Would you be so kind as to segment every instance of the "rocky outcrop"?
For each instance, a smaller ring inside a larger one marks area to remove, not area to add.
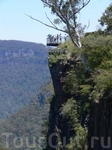
[[[52,135],[53,135],[52,140],[52,144],[51,144],[49,149],[54,149],[59,146],[56,146],[59,141],[58,141],[61,138],[61,141],[62,145],[66,145],[66,144],[68,141],[70,134],[69,126],[67,122],[68,122],[65,118],[64,119],[60,113],[60,111],[62,104],[64,104],[70,96],[65,93],[63,89],[64,81],[63,81],[66,75],[66,72],[70,70],[72,68],[70,67],[73,62],[69,62],[63,63],[63,60],[61,60],[57,63],[53,64],[52,65],[50,68],[51,75],[53,83],[54,88],[55,96],[52,100],[51,103],[50,116],[49,121],[50,119],[49,130],[49,136]],[[55,136],[59,136],[58,140],[57,141],[57,137]]]
[[[79,149],[74,146],[75,138],[77,141],[77,130],[74,126],[74,136],[70,136],[70,128],[67,121],[69,121],[73,110],[77,111],[76,107],[67,107],[73,104],[70,100],[73,96],[73,102],[76,102],[81,110],[78,117],[77,121],[84,130],[85,127],[88,131],[88,144],[86,150],[112,150],[112,68],[111,62],[112,58],[111,54],[112,54],[111,50],[112,45],[111,44],[111,37],[102,36],[96,35],[88,37],[90,36],[85,37],[82,41],[82,50],[80,51],[76,48],[77,49],[71,47],[70,43],[60,46],[61,48],[66,47],[68,50],[65,57],[60,53],[57,54],[57,50],[51,55],[50,60],[51,58],[50,65],[50,70],[54,86],[55,96],[51,104],[50,117],[49,135],[57,131],[61,137],[65,136],[68,142],[70,137],[72,137],[72,141],[69,145],[73,143],[73,147],[69,150]],[[65,111],[63,113],[68,120],[67,120],[61,116],[60,111],[61,107],[67,100],[67,102],[64,106]],[[85,56],[84,63],[76,63],[80,58],[78,57],[84,58],[80,56]],[[68,95],[64,92],[63,88],[64,82],[65,80],[65,91],[74,95]],[[74,61],[75,65],[73,65],[73,69],[71,71],[72,63],[70,60],[72,56],[72,60],[75,59]],[[82,65],[86,63],[90,68],[89,70],[85,65]],[[82,122],[87,121],[86,127]],[[67,108],[71,109],[70,114],[67,110]],[[73,118],[71,120],[76,120],[73,114]],[[67,77],[66,74],[67,70],[69,72]],[[63,62],[67,59],[67,64]],[[54,139],[54,143],[56,144],[56,139]],[[84,116],[82,113],[86,111]],[[77,123],[74,121],[73,124],[73,125]],[[65,59],[63,61],[59,58]],[[71,55],[68,54],[71,53]],[[74,97],[77,96],[77,98]],[[108,42],[108,47],[107,45]]]
[[[49,128],[49,137],[51,134],[52,140],[52,142],[50,141],[52,143],[49,148],[49,150],[55,149],[58,147],[57,144],[58,143],[59,143],[58,139],[60,139],[62,145],[66,145],[69,141],[72,134],[71,131],[71,129],[68,123],[68,120],[64,118],[63,117],[60,112],[61,110],[62,105],[72,96],[67,94],[66,94],[63,89],[64,84],[64,80],[66,77],[67,70],[68,71],[70,71],[72,67],[77,63],[68,59],[65,64],[64,60],[60,60],[56,63],[53,63],[51,67],[50,65],[50,71],[53,83],[55,95],[51,102],[50,116],[49,121],[50,119]],[[88,135],[88,150],[112,150],[112,101],[111,103],[112,96],[107,93],[98,101],[100,102],[96,102],[91,100],[90,103],[90,112],[89,117],[87,121]],[[82,120],[85,120],[85,117],[82,113],[81,119],[82,117]],[[59,148],[59,150],[64,150],[64,148]],[[60,137],[58,138],[57,138],[58,135]]]
[[[107,100],[103,99],[101,99],[99,103],[92,102],[91,104],[90,111],[91,109],[90,114],[90,118],[88,134],[89,144],[89,150],[111,150],[112,148],[112,103],[108,101],[108,98]]]

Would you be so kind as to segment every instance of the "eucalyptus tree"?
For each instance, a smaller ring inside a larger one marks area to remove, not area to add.
[[[112,2],[106,9],[99,20],[100,24],[102,25],[100,26],[105,26],[105,28],[106,26],[105,31],[108,33],[112,32]]]
[[[80,35],[78,28],[79,28],[79,23],[78,25],[77,19],[78,15],[83,8],[91,1],[89,0],[40,0],[45,4],[43,5],[50,8],[52,13],[56,15],[58,18],[54,20],[54,24],[53,22],[52,25],[54,28],[55,29],[65,32],[69,35],[72,41],[77,47],[81,48]],[[63,28],[61,28],[61,29],[56,26],[57,22],[59,24],[63,24]]]
[[[26,15],[28,16],[32,19],[37,21],[49,27],[54,29],[68,34],[71,39],[71,40],[76,47],[81,48],[82,46],[81,41],[81,37],[84,30],[86,26],[82,27],[81,25],[82,24],[78,22],[78,16],[81,10],[87,6],[91,0],[40,0],[43,2],[44,6],[50,8],[52,14],[56,15],[57,18],[53,21],[46,15],[46,16],[50,23],[50,25],[43,22],[37,19],[32,17],[33,16]],[[83,56],[81,56],[81,59],[86,69],[88,69],[88,67],[86,65],[85,60]]]
[[[81,48],[81,43],[80,39],[81,35],[82,32],[85,27],[85,26],[83,27],[82,28],[80,23],[78,23],[77,19],[80,12],[86,5],[88,5],[91,0],[41,0],[43,3],[45,7],[49,7],[51,9],[51,13],[56,15],[57,18],[53,21],[46,15],[47,19],[50,21],[51,25],[49,25],[37,19],[32,17],[33,16],[26,15],[28,16],[32,19],[37,21],[51,28],[53,28],[60,31],[67,33],[70,37],[74,45],[75,45],[80,48]],[[60,28],[59,24],[61,24],[62,27]]]

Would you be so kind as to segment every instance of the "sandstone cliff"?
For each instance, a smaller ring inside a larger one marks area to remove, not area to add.
[[[50,72],[52,77],[55,95],[51,101],[50,115],[49,120],[49,127],[48,140],[50,135],[52,135],[48,142],[51,142],[47,149],[52,150],[52,149],[63,150],[104,150],[106,149],[111,150],[112,148],[112,101],[111,103],[112,97],[112,60],[111,62],[112,56],[112,50],[111,48],[112,44],[109,42],[112,37],[92,36],[94,35],[84,38],[83,43],[82,41],[83,47],[83,54],[86,60],[87,65],[91,68],[91,71],[86,70],[86,69],[82,63],[80,58],[81,54],[78,49],[72,46],[70,48],[70,43],[66,44],[59,49],[53,51],[49,53],[49,64]],[[107,46],[108,48],[108,54],[107,51]],[[61,49],[66,49],[64,51]],[[106,45],[108,42],[108,46]]]

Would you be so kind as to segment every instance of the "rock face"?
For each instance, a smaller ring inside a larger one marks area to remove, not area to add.
[[[62,144],[66,144],[62,142],[65,138],[67,140],[69,136],[69,128],[67,122],[67,120],[66,120],[62,117],[60,113],[60,109],[63,103],[66,102],[66,101],[68,97],[63,90],[63,79],[67,70],[69,69],[69,65],[63,65],[62,60],[57,63],[58,64],[53,64],[51,68],[50,66],[51,77],[52,75],[53,84],[54,88],[55,96],[52,101],[53,101],[51,105],[50,116],[50,122],[49,129],[50,127],[49,134],[50,135],[55,133],[59,136],[60,136]],[[56,148],[55,147],[54,145],[56,145],[58,141],[57,141],[55,136],[53,136],[52,140],[52,144],[50,149]]]
[[[57,63],[55,63],[50,67],[50,71],[53,83],[54,88],[55,96],[52,100],[51,102],[51,106],[49,120],[50,120],[49,129],[49,137],[53,138],[52,139],[52,142],[50,139],[49,143],[50,147],[49,150],[54,149],[56,149],[58,147],[57,144],[58,142],[58,145],[61,140],[61,143],[64,147],[67,144],[70,137],[70,127],[67,120],[64,118],[63,117],[60,112],[61,112],[61,108],[62,106],[67,100],[72,95],[68,95],[64,92],[63,87],[64,83],[64,79],[66,75],[66,72],[70,70],[73,63],[72,60],[70,63],[69,59],[64,65],[63,60],[61,60]],[[61,148],[59,149],[61,150]]]
[[[98,103],[91,103],[91,105],[90,120],[88,133],[89,139],[88,137],[89,141],[89,150],[106,150],[104,149],[111,150],[112,148],[112,103],[109,103],[108,100],[102,100]]]
[[[71,66],[75,63],[71,61],[69,61],[65,65],[61,59],[58,63],[54,63],[50,68],[51,77],[52,77],[55,95],[51,103],[50,116],[49,121],[50,119],[49,130],[49,136],[51,135],[52,140],[49,145],[50,145],[49,150],[55,149],[58,147],[57,144],[61,138],[61,141],[62,145],[66,145],[69,141],[72,133],[71,134],[71,130],[67,120],[60,114],[61,108],[61,107],[67,100],[67,99],[71,97],[71,95],[68,95],[64,92],[63,87],[64,83],[64,79],[66,76],[66,72],[71,70]],[[88,126],[88,150],[106,150],[104,149],[111,150],[112,148],[112,103],[108,101],[111,101],[111,97],[110,99],[101,99],[98,103],[96,102],[90,102],[90,114]],[[61,149],[60,147],[60,150],[63,150],[63,148]],[[58,136],[59,138],[56,137]]]
[[[112,41],[111,36],[103,36],[98,34],[94,34],[83,38],[82,41],[82,49],[80,50],[75,47],[68,42],[60,46],[59,48],[66,48],[68,52],[64,55],[55,51],[54,51],[49,55],[50,61],[49,61],[52,66],[50,70],[53,81],[54,89],[56,95],[51,104],[50,118],[49,135],[57,130],[56,134],[59,131],[61,138],[61,142],[64,135],[67,143],[71,137],[71,139],[67,146],[68,150],[99,150],[106,150],[104,149],[112,150]],[[86,140],[88,135],[88,144],[87,141],[81,145],[77,140],[78,134],[80,138],[84,136]],[[74,64],[71,70],[72,64],[68,60],[74,60],[75,66]],[[75,128],[78,121],[78,123],[82,130]],[[62,117],[60,113],[60,109],[64,117],[68,118],[68,120]],[[74,128],[74,135],[72,136],[70,132]],[[67,95],[63,90],[63,84],[64,86],[64,90],[71,95]],[[75,115],[77,111],[78,114],[76,119],[79,121],[75,120]],[[63,63],[61,59],[64,59],[68,63]],[[82,146],[87,146],[85,147],[79,148],[78,145]],[[70,122],[71,127],[70,128],[67,122]],[[81,135],[76,131],[80,131]],[[54,140],[55,145],[57,140]],[[86,130],[88,132],[82,132]],[[85,112],[85,115],[82,114]]]

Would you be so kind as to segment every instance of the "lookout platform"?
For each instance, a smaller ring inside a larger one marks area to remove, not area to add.
[[[63,37],[60,33],[59,35],[57,34],[58,35],[53,35],[49,34],[47,37],[46,41],[46,45],[49,46],[55,46],[55,47],[62,43],[64,43],[67,39],[68,41],[68,36],[65,34]]]
[[[49,52],[49,54],[57,53],[58,54],[62,54],[63,52],[63,54],[67,53],[67,49],[50,49]]]
[[[48,46],[57,46],[61,43],[50,43],[52,42],[45,44]]]

